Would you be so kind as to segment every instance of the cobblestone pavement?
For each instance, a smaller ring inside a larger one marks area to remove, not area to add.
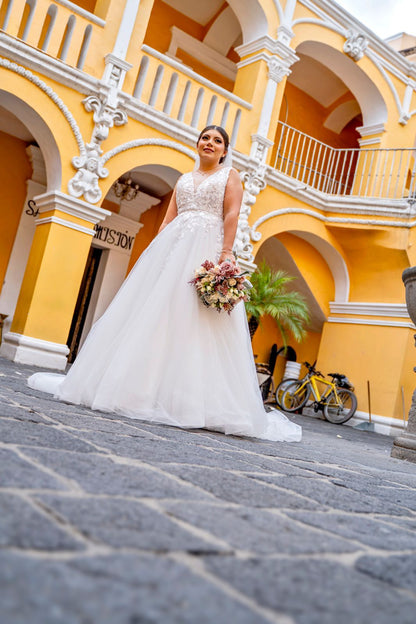
[[[32,369],[0,359],[0,621],[4,624],[266,624],[414,624],[416,616],[416,465],[390,458],[391,438],[306,417],[295,417],[304,427],[304,440],[298,444],[274,443],[158,426],[65,404],[29,389],[25,382]]]

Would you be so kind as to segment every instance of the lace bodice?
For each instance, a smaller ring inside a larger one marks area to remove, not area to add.
[[[176,195],[178,214],[190,211],[203,211],[222,218],[223,214],[223,205],[225,189],[231,169],[231,167],[224,167],[203,179],[199,184],[194,177],[192,172],[185,174],[179,179],[177,186]]]

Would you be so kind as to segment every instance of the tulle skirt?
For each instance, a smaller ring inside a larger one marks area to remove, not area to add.
[[[52,393],[63,401],[84,405],[96,410],[120,413],[128,417],[187,428],[205,428],[229,434],[242,435],[280,441],[300,441],[302,429],[278,411],[265,412],[258,385],[244,305],[239,302],[230,315],[206,308],[198,298],[194,286],[189,283],[196,269],[206,259],[217,260],[222,244],[222,220],[207,212],[187,211],[177,216],[153,241],[137,262],[103,316],[95,323],[68,374],[37,373],[28,380],[30,387]]]

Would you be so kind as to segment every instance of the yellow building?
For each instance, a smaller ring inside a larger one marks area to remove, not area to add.
[[[413,389],[414,330],[406,311],[401,271],[416,263],[415,151],[416,109],[416,66],[413,62],[415,38],[403,33],[386,43],[331,0],[83,0],[2,0],[0,12],[0,133],[1,217],[0,236],[0,313],[6,316],[0,354],[15,361],[62,369],[73,358],[93,322],[100,316],[137,258],[155,234],[178,176],[193,167],[195,140],[201,128],[210,122],[225,126],[232,139],[235,166],[241,173],[245,189],[235,249],[244,265],[251,267],[262,258],[297,277],[296,288],[305,294],[313,314],[307,340],[294,346],[299,361],[316,359],[320,370],[344,372],[355,384],[360,405],[356,420],[368,420],[367,384],[371,388],[372,416],[378,430],[392,434],[402,427]],[[260,360],[265,360],[272,344],[281,342],[273,324],[266,320],[253,345]]]

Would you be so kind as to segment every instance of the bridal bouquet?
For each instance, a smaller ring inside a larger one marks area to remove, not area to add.
[[[195,271],[195,277],[189,282],[195,285],[198,295],[203,303],[208,307],[216,309],[218,312],[225,310],[229,314],[236,304],[240,301],[249,301],[249,290],[252,286],[250,282],[246,279],[247,271],[242,271],[239,267],[234,265],[229,262],[223,262],[219,265],[207,260]]]

